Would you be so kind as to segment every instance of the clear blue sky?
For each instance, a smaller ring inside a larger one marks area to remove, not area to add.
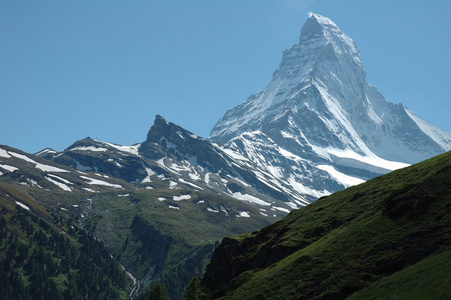
[[[109,142],[128,145],[143,141],[157,114],[205,138],[216,122],[224,113],[267,85],[280,61],[283,50],[298,42],[299,32],[310,11],[329,17],[355,41],[367,70],[367,81],[378,88],[388,101],[405,104],[421,117],[447,131],[451,130],[451,0],[421,1],[294,0],[150,1],[105,1],[24,1],[2,0],[0,4],[0,144],[5,144],[33,153],[47,147],[63,150],[75,141],[88,136]]]

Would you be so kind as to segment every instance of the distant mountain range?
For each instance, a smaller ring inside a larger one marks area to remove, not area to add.
[[[366,72],[355,44],[330,19],[312,13],[302,28],[299,43],[284,51],[280,65],[267,86],[224,115],[213,128],[209,138],[202,138],[157,115],[144,141],[130,146],[124,146],[88,138],[77,141],[61,152],[48,148],[33,155],[8,146],[0,146],[0,187],[27,195],[25,203],[2,197],[2,202],[30,208],[33,201],[48,212],[74,222],[103,242],[123,267],[133,275],[135,292],[139,284],[148,285],[162,279],[168,280],[172,298],[180,298],[186,285],[192,276],[201,276],[215,243],[226,236],[253,231],[281,219],[291,211],[311,203],[320,198],[375,177],[426,159],[451,149],[451,134],[423,121],[405,106],[387,102],[379,92],[365,81]],[[8,218],[15,210],[8,208]]]
[[[274,180],[273,176],[264,171],[260,171],[256,165],[240,153],[210,142],[172,123],[168,122],[158,115],[144,142],[130,146],[122,146],[95,140],[88,138],[78,141],[62,152],[58,152],[46,150],[41,151],[36,155],[58,164],[66,165],[79,171],[91,171],[108,175],[112,178],[118,178],[139,188],[146,189],[158,188],[175,189],[182,187],[197,191],[206,190],[259,207],[262,215],[282,216],[297,205],[291,204],[302,196],[290,193],[290,186],[283,182]]]

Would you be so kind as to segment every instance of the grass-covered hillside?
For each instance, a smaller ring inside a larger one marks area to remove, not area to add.
[[[216,249],[202,281],[210,299],[346,299],[451,299],[451,151],[413,166],[393,172],[321,199],[308,206],[291,212],[285,219],[256,232],[224,239]]]

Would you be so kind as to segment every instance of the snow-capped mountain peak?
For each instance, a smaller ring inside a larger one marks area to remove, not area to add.
[[[321,26],[325,35],[329,40],[332,35],[337,37],[347,44],[351,48],[354,50],[352,51],[356,53],[358,52],[352,39],[348,36],[330,19],[324,16],[313,13],[309,13],[309,18],[306,22],[303,27],[304,27],[301,31],[305,30],[305,26],[311,22],[315,22]]]
[[[287,109],[296,109],[293,105],[302,97],[305,106],[310,107],[317,107],[316,97],[303,97],[311,88],[326,90],[331,83],[338,89],[348,88],[353,90],[355,94],[361,94],[362,84],[365,80],[366,72],[360,59],[360,55],[352,40],[345,34],[328,18],[312,13],[302,28],[299,43],[294,45],[288,50],[283,51],[281,62],[278,69],[274,72],[272,80],[266,88],[248,98],[244,103],[231,110],[216,124],[211,133],[211,139],[220,143],[224,143],[242,132],[260,130],[267,116],[271,114],[273,119],[282,116]],[[340,106],[346,103],[347,97],[342,97],[336,105]],[[342,112],[347,107],[338,107]],[[233,115],[241,117],[232,118]]]
[[[309,19],[305,23],[301,30],[301,33],[299,41],[301,43],[311,42],[309,43],[322,41],[324,43],[328,43],[332,45],[334,49],[337,54],[345,54],[360,55],[352,39],[343,32],[333,21],[328,18],[314,13],[309,13]]]
[[[250,144],[255,143],[256,137],[263,139],[255,145],[265,145],[265,149],[282,149],[282,153],[290,153],[309,162],[302,172],[294,172],[290,169],[299,163],[290,156],[284,157],[283,166],[271,163],[271,169],[285,170],[279,178],[283,180],[294,174],[298,174],[292,179],[293,187],[298,184],[317,190],[334,190],[329,184],[315,185],[305,179],[311,176],[321,176],[319,170],[328,172],[330,176],[345,186],[348,182],[358,182],[403,166],[417,162],[451,149],[451,135],[422,120],[402,104],[394,104],[387,102],[377,90],[365,81],[366,71],[360,57],[359,52],[352,39],[348,36],[331,20],[318,14],[311,13],[301,30],[299,42],[283,52],[279,68],[274,72],[271,82],[263,89],[250,97],[241,104],[227,112],[212,129],[210,139],[221,144],[229,144],[249,155]],[[257,153],[264,148],[253,147],[251,161],[261,165],[265,163],[265,153]],[[240,145],[248,145],[244,148],[239,146],[235,137],[239,137]],[[258,136],[245,133],[260,132]],[[268,145],[270,139],[277,147]]]

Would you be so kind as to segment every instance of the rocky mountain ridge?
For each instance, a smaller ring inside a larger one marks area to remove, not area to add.
[[[164,188],[172,189],[182,186],[191,188],[195,190],[207,190],[242,201],[259,208],[264,215],[279,216],[286,214],[291,209],[307,204],[302,194],[296,193],[291,193],[291,187],[283,181],[276,179],[271,173],[260,169],[246,157],[232,149],[215,144],[165,120],[160,116],[156,116],[154,124],[150,129],[146,141],[130,146],[122,146],[95,140],[87,138],[76,142],[62,152],[53,152],[41,151],[38,155],[56,163],[65,165],[81,171],[90,171],[104,173],[110,176],[119,178],[139,188]]]

